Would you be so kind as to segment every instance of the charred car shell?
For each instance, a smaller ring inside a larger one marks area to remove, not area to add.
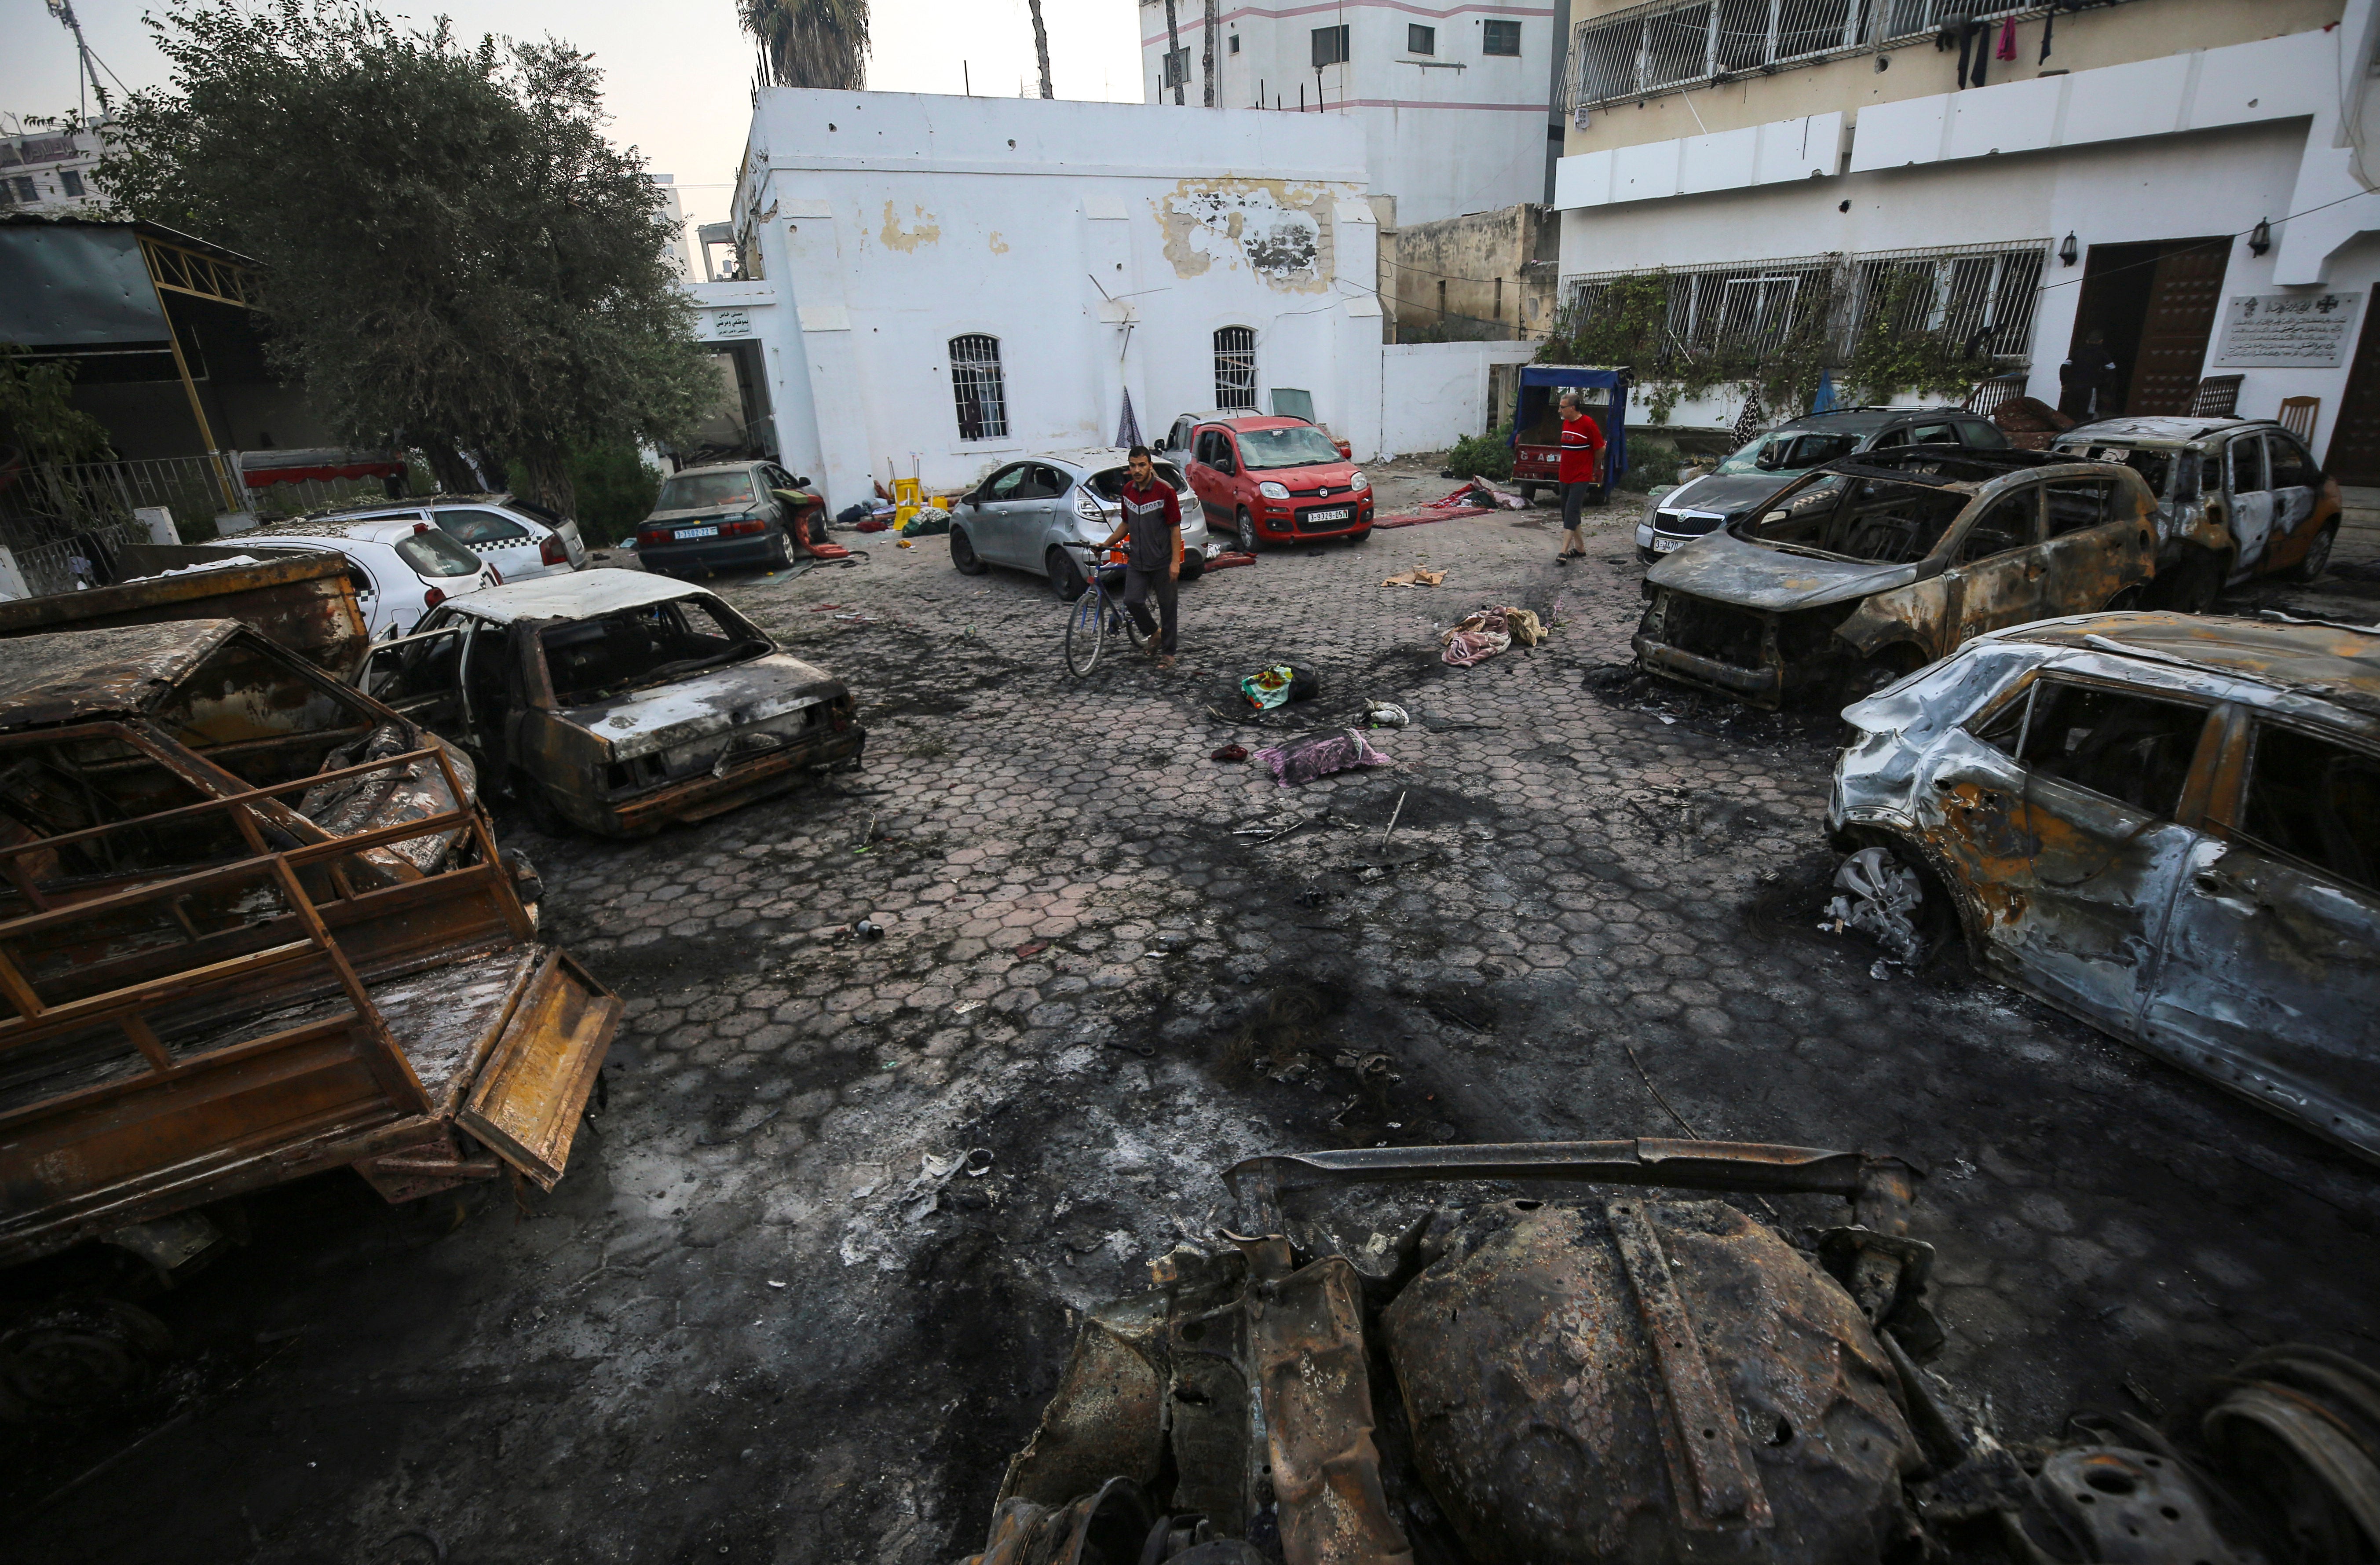
[[[708,590],[650,574],[605,569],[500,588],[446,606],[419,635],[376,649],[362,683],[398,709],[453,736],[531,807],[602,835],[641,835],[673,821],[698,821],[786,788],[814,770],[860,759],[866,737],[844,683],[777,649],[771,639]]]
[[[2156,497],[2159,583],[2152,597],[2155,604],[2202,612],[2225,585],[2264,575],[2287,573],[2310,581],[2325,570],[2342,509],[2338,484],[2319,470],[2298,438],[2274,420],[2134,417],[2103,420],[2059,434],[2054,448],[2061,456],[2121,463],[2140,473]]]
[[[2380,633],[2312,623],[2130,613],[2055,620],[1983,637],[1916,678],[1845,710],[1856,735],[1838,762],[1828,823],[1839,850],[1883,846],[1920,876],[1937,935],[1960,934],[1991,975],[2377,1162],[2380,1156]]]
[[[2034,453],[1930,446],[1864,455],[1822,466],[1780,491],[1759,518],[1713,531],[1655,565],[1645,576],[1646,611],[1633,643],[1640,664],[1653,673],[1773,709],[1803,693],[1865,694],[1934,661],[1975,634],[2121,601],[2155,574],[2155,498],[2135,472],[2114,465],[2056,461]]]

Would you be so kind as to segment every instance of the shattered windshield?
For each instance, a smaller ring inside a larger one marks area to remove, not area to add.
[[[1715,470],[1720,476],[1754,473],[1796,474],[1853,454],[1861,437],[1848,432],[1778,431],[1758,437],[1723,460]]]
[[[557,701],[565,707],[588,704],[770,650],[769,641],[722,605],[700,599],[686,599],[640,606],[544,629],[540,635]]]
[[[1091,488],[1104,500],[1112,503],[1120,501],[1123,490],[1130,477],[1128,467],[1118,467],[1097,473],[1088,480]],[[1180,470],[1171,462],[1159,460],[1152,463],[1155,471],[1161,480],[1178,491],[1186,492],[1186,484]]]
[[[1261,470],[1338,463],[1343,460],[1334,444],[1313,425],[1240,432],[1238,438],[1247,469]]]
[[[1929,555],[1969,502],[1966,493],[1878,479],[1830,475],[1793,492],[1744,528],[1742,535],[1757,541],[1810,551],[1838,557],[1886,564],[1909,564]]]
[[[754,493],[748,470],[674,476],[663,485],[654,507],[657,513],[754,503]]]
[[[2120,463],[2139,473],[2157,498],[2180,498],[2168,494],[2168,484],[2178,458],[2187,458],[2186,471],[2195,479],[2195,455],[2168,450],[2132,448],[2119,445],[2094,444],[2061,448],[2060,455],[2079,459]]]

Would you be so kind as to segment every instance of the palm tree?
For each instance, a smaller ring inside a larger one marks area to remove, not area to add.
[[[864,87],[866,57],[868,52],[868,0],[738,0],[741,23],[760,43],[763,74],[770,85],[856,91]]]
[[[1028,0],[1030,9],[1039,71],[1040,95],[1043,99],[1053,99],[1054,95],[1049,50],[1042,9],[1041,0]]]

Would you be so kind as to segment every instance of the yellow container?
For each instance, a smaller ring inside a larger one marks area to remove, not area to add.
[[[921,479],[895,479],[892,483],[892,496],[896,505],[908,507],[913,513],[919,503],[921,492]]]
[[[893,527],[897,529],[917,515],[921,507],[913,501],[896,505],[893,520]]]

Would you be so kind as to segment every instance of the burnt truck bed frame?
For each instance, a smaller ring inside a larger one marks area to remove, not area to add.
[[[549,1190],[561,1174],[580,1113],[620,1016],[620,1001],[561,951],[541,947],[479,809],[438,745],[263,787],[231,789],[131,722],[101,722],[0,736],[0,766],[17,747],[81,737],[120,740],[217,795],[196,804],[0,847],[0,897],[28,910],[0,924],[0,1265],[19,1261],[191,1207],[344,1165],[355,1168],[388,1200],[407,1200],[514,1168]],[[228,819],[247,851],[228,860],[126,886],[43,887],[27,861],[114,833],[189,827],[209,817]],[[280,796],[334,782],[427,767],[443,774],[453,807],[373,830],[311,842],[297,840]],[[471,860],[421,873],[390,848],[421,837],[472,845]]]
[[[151,576],[105,587],[0,602],[0,637],[203,619],[235,619],[343,681],[350,676],[370,642],[347,557],[332,551],[303,551],[259,555],[252,564]],[[117,555],[125,568],[155,572],[237,558],[243,551],[228,546],[169,546],[123,545]]]

